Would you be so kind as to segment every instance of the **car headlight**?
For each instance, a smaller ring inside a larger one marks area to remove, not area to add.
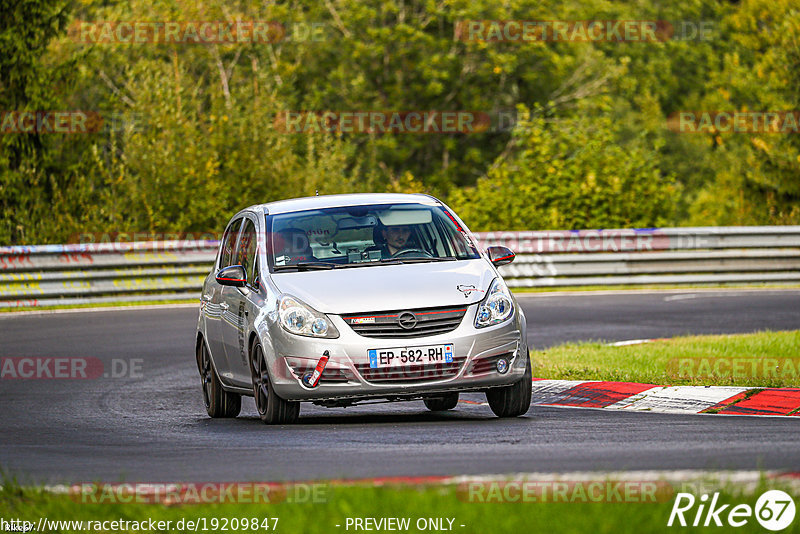
[[[339,333],[326,315],[319,312],[308,306],[297,299],[290,296],[283,296],[280,301],[279,308],[279,323],[284,329],[293,334],[313,337],[326,338],[339,338]]]
[[[501,323],[511,318],[514,312],[513,300],[509,290],[505,284],[497,277],[492,283],[486,297],[481,303],[477,311],[476,318],[474,323],[476,328],[481,328]]]

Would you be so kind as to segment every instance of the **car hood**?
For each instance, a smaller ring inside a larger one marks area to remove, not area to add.
[[[290,272],[275,273],[270,277],[280,292],[297,297],[320,312],[334,314],[341,314],[410,309],[469,304],[481,301],[496,275],[492,267],[483,259],[396,265],[381,265],[320,271]]]

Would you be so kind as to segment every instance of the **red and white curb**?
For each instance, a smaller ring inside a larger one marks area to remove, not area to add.
[[[625,382],[565,380],[550,380],[533,378],[532,405],[576,407],[643,412],[739,415],[783,416],[800,416],[800,388],[765,388],[721,386],[671,386]],[[661,339],[634,339],[607,344],[611,346],[624,346],[648,343]]]
[[[784,416],[800,416],[800,388],[763,388],[720,386],[670,386],[625,382],[537,379],[533,378],[532,406],[561,406],[642,412],[741,415]],[[462,400],[462,403],[484,405],[488,403]]]
[[[631,411],[644,411],[666,413],[711,413],[729,415],[757,415],[800,416],[800,388],[764,388],[717,386],[666,386],[625,382],[551,380],[534,379],[533,386],[532,405],[566,406]]]

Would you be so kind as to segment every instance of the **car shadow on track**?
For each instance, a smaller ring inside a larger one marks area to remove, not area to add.
[[[354,413],[348,414],[338,413],[324,414],[320,413],[302,414],[296,422],[290,425],[273,425],[277,427],[294,428],[300,428],[318,425],[342,425],[411,424],[428,423],[447,424],[468,423],[473,424],[482,422],[495,424],[501,421],[513,421],[509,419],[499,419],[489,412],[485,414],[469,413],[454,411],[437,413],[424,412],[388,413]],[[217,420],[201,417],[194,419],[196,423],[206,426],[212,424],[229,429],[235,424],[243,424],[243,428],[250,428],[255,425],[265,426],[257,416],[250,414],[243,414],[235,419]],[[522,421],[531,419],[532,415],[524,416],[512,419]]]
[[[394,424],[405,423],[447,423],[483,421],[497,419],[490,414],[483,416],[455,412],[431,413],[412,413],[374,414],[361,413],[345,414],[340,413],[327,415],[317,414],[302,415],[292,426],[344,424],[349,425],[390,423]],[[238,419],[255,423],[262,424],[261,420],[257,417],[249,417],[245,416]]]

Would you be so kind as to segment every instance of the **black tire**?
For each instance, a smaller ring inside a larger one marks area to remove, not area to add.
[[[203,394],[204,402],[208,415],[213,418],[232,418],[238,416],[241,410],[241,395],[228,392],[224,390],[217,374],[211,361],[210,355],[204,342],[201,342],[197,353],[198,366],[201,378],[201,383]]]
[[[459,392],[450,393],[437,397],[425,398],[424,403],[427,408],[432,411],[445,411],[450,410],[456,407],[459,399]]]
[[[251,362],[254,396],[257,410],[262,421],[266,424],[292,424],[299,418],[300,403],[296,401],[288,401],[283,399],[276,394],[272,386],[261,344],[257,342],[253,346],[251,352]]]
[[[511,417],[517,417],[525,414],[529,410],[531,401],[532,389],[532,371],[530,359],[528,359],[524,376],[516,383],[506,387],[494,388],[487,391],[486,396],[491,409],[495,415],[502,418]]]

